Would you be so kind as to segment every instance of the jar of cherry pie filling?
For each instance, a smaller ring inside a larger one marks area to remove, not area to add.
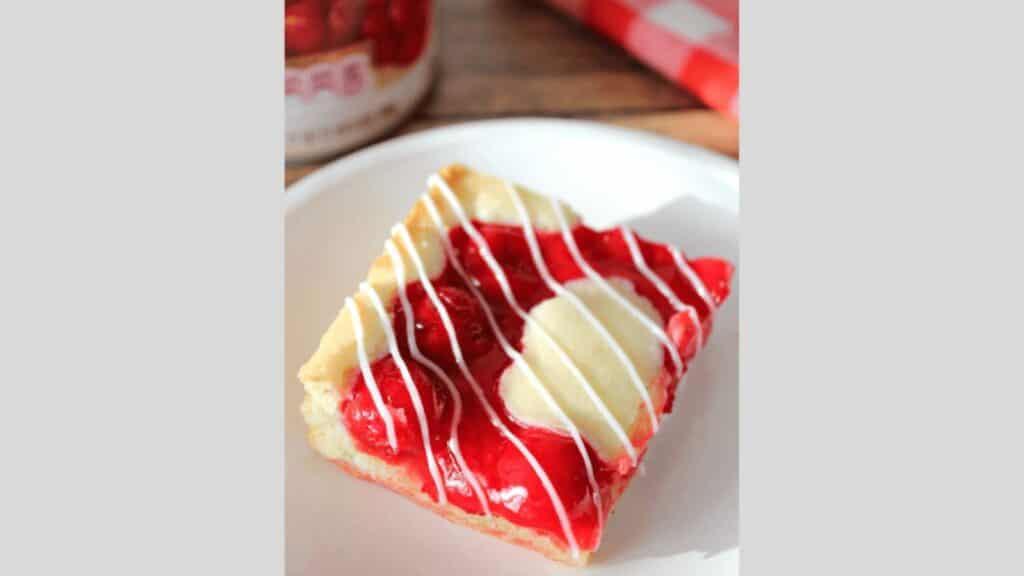
[[[398,126],[412,111],[427,91],[434,75],[437,46],[437,30],[434,0],[285,0],[286,69],[285,74],[286,160],[290,163],[318,160],[362,145]]]

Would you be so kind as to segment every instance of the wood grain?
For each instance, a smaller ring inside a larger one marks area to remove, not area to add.
[[[465,121],[514,116],[538,116],[583,118],[657,133],[738,157],[738,124],[704,107],[695,97],[667,81],[631,57],[624,50],[538,0],[439,0],[440,34],[439,73],[432,91],[407,123],[386,138]],[[286,186],[318,168],[322,164],[287,166]]]
[[[438,84],[436,96],[429,101],[423,110],[423,116],[470,115],[484,116],[542,114],[594,114],[616,111],[637,111],[698,106],[696,100],[684,92],[666,83],[652,83],[644,76],[628,72],[589,72],[584,74],[550,75],[495,74],[482,76],[456,76],[445,79]]]

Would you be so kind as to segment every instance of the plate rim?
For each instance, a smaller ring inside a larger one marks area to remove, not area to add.
[[[296,181],[285,194],[286,247],[289,242],[288,234],[289,220],[322,194],[347,193],[347,187],[337,185],[361,170],[371,169],[383,159],[415,155],[432,148],[458,144],[462,140],[488,136],[488,132],[495,130],[534,128],[547,131],[558,130],[575,132],[570,139],[585,137],[618,140],[663,154],[680,155],[683,162],[691,161],[690,169],[711,175],[713,180],[724,176],[723,185],[729,189],[719,189],[726,202],[715,205],[729,215],[727,227],[738,243],[739,235],[739,176],[738,161],[710,150],[644,131],[581,120],[540,118],[513,118],[467,122],[431,129],[387,140],[334,160]],[[741,548],[737,524],[735,547],[721,552],[736,555]],[[656,568],[648,563],[646,558],[640,558],[638,565],[629,564],[629,568]],[[595,564],[595,568],[607,568],[617,574],[620,570],[613,562],[607,565]],[[298,383],[292,374],[290,378],[286,367],[285,386]],[[684,562],[672,556],[672,570],[678,569],[676,562]],[[294,255],[286,248],[285,258],[286,264]],[[285,499],[286,516],[290,514],[287,493]],[[286,476],[293,472],[286,461],[285,472]],[[291,560],[286,553],[285,563],[287,568]],[[287,316],[288,303],[286,296],[285,311]],[[737,253],[735,264],[740,261]],[[712,565],[708,570],[716,572]],[[736,503],[738,514],[738,493]]]
[[[353,171],[385,155],[397,155],[424,147],[437,145],[440,139],[449,142],[475,137],[488,131],[512,128],[556,129],[607,138],[616,138],[629,140],[636,144],[663,150],[669,150],[698,161],[710,170],[718,172],[736,192],[734,212],[739,213],[739,165],[737,160],[703,147],[673,139],[656,133],[587,120],[537,117],[519,117],[464,122],[430,129],[389,139],[335,159],[299,179],[285,190],[285,216],[290,215],[328,188],[330,183],[343,179],[346,173]]]

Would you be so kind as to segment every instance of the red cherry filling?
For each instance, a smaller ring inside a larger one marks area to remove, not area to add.
[[[422,441],[417,414],[398,366],[390,356],[373,363],[371,370],[384,404],[393,419],[397,444],[399,453],[422,453]],[[362,374],[357,377],[350,393],[340,402],[340,410],[346,426],[365,449],[394,456],[388,442],[386,426],[378,411]],[[435,385],[423,369],[414,361],[406,360],[410,376],[420,396],[427,422],[433,435],[437,436],[444,432],[436,424],[450,401],[447,391]]]
[[[301,0],[285,6],[285,37],[286,51],[288,55],[302,55],[314,52],[322,47],[325,35],[325,27],[321,15],[319,0]]]
[[[390,21],[384,5],[378,6],[370,5],[361,26],[362,35],[373,43],[373,63],[379,65],[386,64],[393,60],[396,48]]]
[[[422,4],[414,0],[391,0],[388,7],[388,15],[390,20],[397,30],[404,31],[415,25],[416,9]]]
[[[605,257],[627,264],[632,265],[633,261],[632,255],[620,229],[615,229],[604,233],[599,233],[600,241],[593,243],[593,251],[597,254],[601,254]]]
[[[582,457],[574,442],[567,436],[556,435],[540,429],[525,428],[519,431],[519,437],[536,459],[556,491],[569,518],[579,527],[596,521],[596,514]],[[506,442],[495,464],[495,471],[506,487],[496,495],[513,519],[524,519],[528,522],[539,517],[557,517],[550,498],[540,478],[516,447]],[[595,465],[599,461],[592,451],[588,454]],[[597,473],[611,473],[611,469],[599,468]],[[575,534],[579,539],[583,534]]]
[[[403,66],[411,64],[418,58],[424,48],[430,9],[430,0],[393,0],[389,1],[373,0],[367,4],[366,16],[362,25],[362,34],[374,44],[373,59],[376,65],[398,64]]]
[[[429,0],[392,0],[389,11],[389,16],[394,27],[400,34],[399,48],[396,57],[398,65],[411,65],[421,54],[425,44],[427,23],[429,18]]]
[[[508,227],[500,226],[481,226],[480,231],[493,258],[498,264],[512,293],[522,308],[528,309],[540,301],[549,298],[552,294],[546,287],[534,266],[528,245],[522,233]],[[451,235],[454,245],[459,247],[460,259],[464,260],[464,268],[489,303],[505,304],[506,299],[497,276],[491,270],[480,246],[462,228],[452,229]]]
[[[697,354],[698,334],[703,328],[698,324],[694,320],[690,313],[684,312],[680,312],[675,314],[670,318],[666,328],[669,338],[675,345],[683,361],[687,361]]]
[[[468,363],[486,352],[493,346],[493,336],[490,332],[483,313],[474,297],[467,291],[454,286],[441,286],[436,289],[438,298],[443,305],[452,323],[464,360]],[[423,290],[420,297],[411,303],[414,312],[415,322],[416,343],[423,354],[440,365],[450,367],[456,365],[449,336],[438,311],[433,302]]]
[[[731,278],[736,268],[727,261],[715,258],[700,258],[690,261],[690,266],[703,282],[717,305],[719,305],[727,298],[730,293]]]
[[[339,47],[355,40],[359,32],[358,22],[359,12],[359,7],[356,0],[333,0],[330,4],[326,14],[327,33],[328,43],[333,47]]]
[[[286,56],[298,56],[310,54],[323,49],[340,47],[362,38],[372,42],[373,63],[377,65],[395,64],[405,66],[414,63],[425,47],[430,16],[430,0],[368,0],[364,4],[359,0],[285,0]]]

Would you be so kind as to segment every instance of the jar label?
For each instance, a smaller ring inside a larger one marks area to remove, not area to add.
[[[372,70],[369,56],[364,53],[353,53],[333,62],[322,62],[305,69],[286,69],[286,77],[285,84],[286,96],[298,97],[308,103],[318,92],[328,92],[339,98],[347,98],[356,96],[370,88],[372,81]]]
[[[435,6],[434,0],[290,0],[286,5],[285,114],[286,130],[286,157],[289,162],[317,160],[363,144],[396,127],[428,90],[433,74],[437,50]]]

